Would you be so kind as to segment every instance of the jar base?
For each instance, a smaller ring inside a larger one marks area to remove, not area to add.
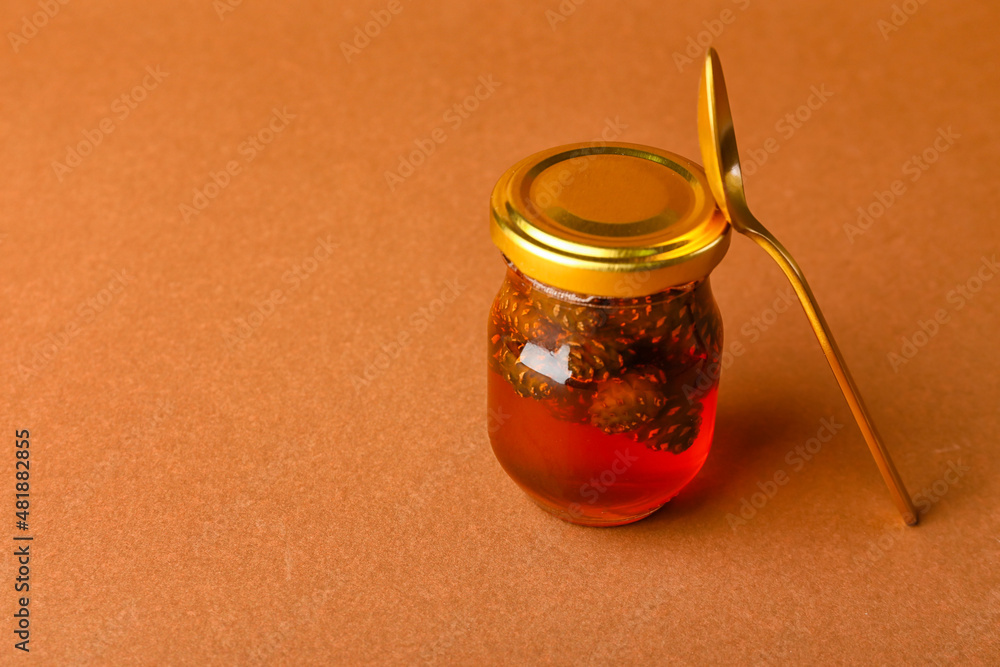
[[[617,515],[611,514],[606,517],[590,517],[546,504],[535,498],[530,494],[526,494],[535,504],[547,513],[559,519],[575,525],[590,527],[612,527],[630,524],[641,520],[660,510],[667,502],[639,514],[629,515]]]

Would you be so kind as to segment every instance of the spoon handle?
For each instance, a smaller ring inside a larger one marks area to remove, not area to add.
[[[907,525],[913,526],[918,523],[919,518],[911,499],[871,418],[824,317],[803,273],[795,260],[772,234],[748,212],[744,211],[739,221],[734,221],[736,229],[748,236],[765,250],[779,265],[792,285],[854,416],[897,507]]]

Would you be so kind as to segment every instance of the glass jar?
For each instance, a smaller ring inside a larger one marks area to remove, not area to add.
[[[708,275],[728,249],[729,227],[715,205],[700,167],[683,158],[657,149],[629,144],[576,144],[539,153],[515,165],[499,180],[492,197],[492,235],[507,263],[507,274],[489,313],[488,400],[493,451],[504,470],[540,506],[564,520],[586,525],[618,525],[644,518],[675,496],[698,472],[708,456],[714,427],[722,338],[722,318],[711,293]]]

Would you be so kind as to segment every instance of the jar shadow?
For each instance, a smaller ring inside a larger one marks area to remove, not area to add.
[[[731,488],[747,486],[747,474],[743,471],[761,466],[760,460],[774,460],[779,467],[789,442],[815,427],[815,418],[781,408],[793,402],[779,400],[770,392],[756,403],[741,396],[739,403],[721,400],[711,450],[702,470],[676,497],[659,510],[637,524],[656,525],[674,521],[696,513],[711,505],[718,506],[720,500],[734,495]],[[720,522],[725,514],[720,508]]]

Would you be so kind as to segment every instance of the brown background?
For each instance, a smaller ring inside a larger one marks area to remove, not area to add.
[[[877,25],[893,12],[891,2],[586,2],[553,28],[546,16],[558,0],[510,3],[411,2],[348,64],[339,46],[385,2],[245,2],[220,16],[211,2],[72,2],[22,44],[0,51],[2,336],[5,528],[13,536],[13,431],[28,427],[32,436],[32,653],[13,650],[13,556],[0,557],[0,661],[99,664],[539,663],[558,664],[869,664],[996,663],[1000,649],[997,381],[998,280],[989,281],[959,310],[947,295],[997,252],[998,10],[984,2],[928,2],[886,39]],[[775,138],[780,148],[747,181],[752,206],[803,264],[903,476],[929,508],[919,529],[904,529],[803,315],[796,308],[771,320],[767,309],[786,288],[779,270],[751,243],[739,237],[712,279],[731,341],[747,348],[724,372],[715,447],[701,475],[663,511],[631,527],[602,530],[571,527],[543,514],[507,479],[490,452],[485,411],[485,315],[504,270],[487,232],[487,197],[502,170],[537,149],[597,137],[609,118],[628,125],[620,140],[657,145],[697,159],[695,116],[698,68],[673,61],[726,8],[734,19],[713,41],[723,57],[744,154]],[[440,126],[447,140],[393,192],[383,174]],[[941,308],[950,318],[912,360],[895,370],[886,358]],[[849,240],[844,228],[898,178],[907,190],[864,234]],[[200,214],[185,220],[179,208],[233,159],[242,169]],[[52,166],[107,117],[115,130],[61,180]],[[831,418],[847,426],[799,471],[784,459]],[[914,183],[902,167],[949,127],[961,137]],[[267,123],[274,107],[296,116],[251,163],[238,147]],[[727,518],[780,469],[791,478],[744,526]],[[489,74],[501,84],[458,128],[443,117]],[[112,102],[142,82],[147,65],[169,74],[121,120]],[[813,85],[833,93],[790,138],[775,125],[808,100]],[[284,276],[330,236],[334,249],[296,289]],[[13,33],[39,8],[35,0],[11,0],[0,13],[0,29]],[[270,314],[238,346],[229,343],[259,305]],[[120,269],[131,279],[119,293],[101,292]],[[395,359],[378,355],[401,337],[407,343]],[[752,342],[755,316],[774,322]],[[451,284],[459,294],[451,303],[435,302]]]

